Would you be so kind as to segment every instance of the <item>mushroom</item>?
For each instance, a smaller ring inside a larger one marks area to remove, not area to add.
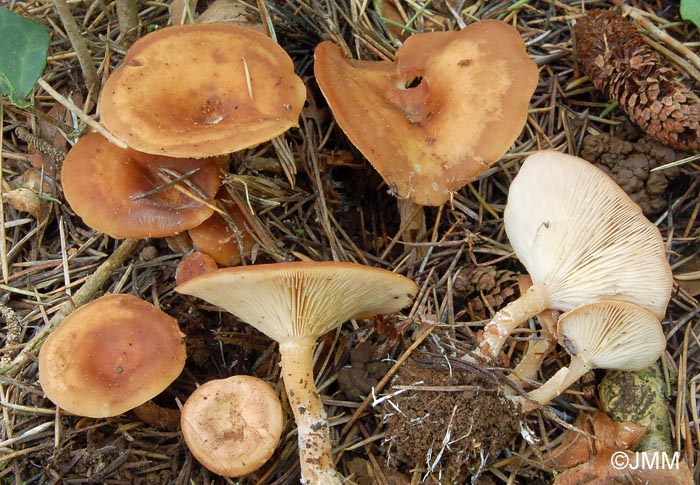
[[[422,206],[438,206],[450,200],[452,194],[477,177],[506,152],[518,136],[526,122],[529,102],[538,82],[538,66],[528,57],[522,38],[512,26],[500,20],[481,20],[459,31],[421,33],[409,37],[396,53],[396,62],[347,60],[340,47],[329,41],[318,44],[315,53],[315,76],[339,126],[380,174],[398,198],[403,227],[409,216],[418,211],[422,219]]]
[[[61,178],[64,194],[71,207],[88,226],[116,238],[134,238],[138,239],[169,236],[199,225],[212,215],[213,209],[209,201],[216,193],[220,184],[220,176],[215,159],[174,158],[143,153],[130,149],[122,149],[110,143],[99,134],[89,134],[78,141],[68,154],[63,164]],[[180,190],[178,186],[168,186],[168,182],[186,175],[189,184],[197,188]]]
[[[295,262],[291,263],[267,264],[221,269],[192,279],[175,288],[177,292],[199,297],[232,313],[279,343],[282,375],[291,407],[297,423],[302,482],[327,485],[340,484],[340,478],[334,468],[327,417],[313,378],[313,351],[317,338],[335,328],[350,318],[368,318],[377,314],[394,312],[408,305],[417,291],[417,286],[409,279],[385,270],[349,263],[327,262]]]
[[[233,266],[240,263],[243,254],[250,252],[256,242],[247,226],[247,221],[245,216],[235,204],[229,201],[224,201],[222,197],[218,197],[221,206],[226,209],[225,215],[214,214],[204,222],[188,231],[190,237],[197,250],[209,255],[221,266]]]
[[[498,312],[484,329],[480,350],[484,356],[497,357],[510,332],[524,321],[546,309],[567,311],[584,304],[607,298],[634,302],[649,310],[660,320],[664,315],[671,293],[673,281],[670,267],[666,259],[663,239],[657,227],[645,218],[641,210],[617,184],[602,171],[583,159],[553,151],[540,151],[528,156],[510,187],[504,217],[505,229],[515,253],[527,270],[533,283],[526,292]]]
[[[226,477],[237,477],[249,474],[258,469],[272,456],[280,440],[284,427],[284,415],[280,401],[272,386],[263,380],[250,376],[235,376],[227,378],[208,381],[193,392],[184,404],[181,414],[181,426],[184,439],[190,451],[199,462],[209,470]]]
[[[210,255],[196,251],[195,251],[182,258],[177,267],[175,276],[176,284],[179,285],[190,279],[205,273],[218,270],[217,262]]]
[[[115,416],[138,406],[158,395],[176,379],[184,367],[186,357],[185,344],[176,320],[150,304],[132,295],[115,294],[101,297],[75,310],[64,321],[43,343],[39,356],[39,381],[47,397],[58,406],[73,414],[95,418]]]
[[[204,157],[237,151],[269,140],[296,126],[305,98],[305,86],[295,73],[291,59],[278,44],[260,32],[244,27],[221,23],[174,26],[152,32],[135,42],[128,51],[122,66],[115,70],[105,83],[99,105],[102,123],[131,147],[142,152],[179,157]]]
[[[630,302],[614,300],[600,300],[602,301],[584,305],[561,315],[557,324],[558,338],[559,342],[572,357],[569,366],[562,368],[540,387],[528,394],[530,401],[523,403],[524,413],[533,409],[537,406],[533,401],[546,404],[565,390],[588,371],[595,368],[634,371],[646,368],[658,359],[665,349],[666,341],[661,325],[657,317],[647,309]]]

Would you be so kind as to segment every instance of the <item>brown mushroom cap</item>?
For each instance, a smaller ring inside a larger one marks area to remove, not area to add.
[[[175,279],[177,284],[179,285],[195,277],[211,271],[216,271],[218,268],[216,261],[209,255],[198,251],[195,251],[183,257],[183,258],[177,266]]]
[[[104,296],[75,310],[43,343],[39,357],[40,384],[47,397],[58,406],[73,414],[98,418],[118,415],[131,409],[156,396],[178,377],[184,367],[186,355],[184,341],[176,320],[150,304],[134,296],[121,294]]]
[[[537,66],[527,55],[524,42],[518,32],[506,23],[498,20],[483,20],[471,24],[459,32],[431,32],[411,36],[397,52],[395,63],[351,60],[345,58],[340,48],[330,42],[323,42],[316,48],[314,69],[317,81],[340,127],[401,198],[408,198],[419,205],[439,205],[449,200],[450,194],[474,179],[505,153],[520,133],[526,121],[529,101],[539,80]]]
[[[264,34],[244,27],[220,23],[167,27],[148,34],[134,43],[128,52],[123,65],[114,72],[105,83],[99,105],[102,123],[132,148],[148,153],[180,157],[204,157],[236,151],[267,141],[295,126],[305,99],[305,86],[295,73],[291,59],[280,46]]]
[[[252,376],[234,376],[229,378],[209,381],[195,390],[182,407],[181,422],[182,433],[189,449],[196,459],[209,470],[226,477],[238,477],[251,473],[261,467],[273,454],[280,440],[285,420],[280,401],[274,389],[266,382]]]
[[[238,234],[234,233],[234,229],[229,224],[221,215],[216,213],[201,224],[188,231],[194,245],[198,250],[211,256],[221,266],[233,266],[240,263],[242,254],[250,251],[255,243],[255,239],[252,236],[246,224],[246,218],[235,204],[221,202],[236,227]]]
[[[159,177],[159,170],[163,168],[170,169],[181,176],[196,169],[187,179],[209,198],[215,195],[221,182],[215,159],[173,158],[142,153],[131,149],[120,149],[98,134],[89,134],[79,140],[67,155],[62,168],[61,177],[64,194],[71,207],[88,226],[116,238],[131,238],[166,237],[199,225],[213,213],[212,209],[170,186],[145,197],[135,198],[165,184],[167,180]]]
[[[177,292],[198,297],[227,310],[275,340],[281,342],[307,337],[317,338],[350,318],[367,318],[396,311],[406,306],[417,292],[417,286],[408,278],[385,270],[352,263],[332,262],[294,262],[256,265],[221,269],[198,276],[176,287]]]

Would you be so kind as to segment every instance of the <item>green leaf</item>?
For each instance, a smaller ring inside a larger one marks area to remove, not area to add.
[[[693,22],[696,26],[696,27],[700,28],[700,0],[681,0],[680,5],[680,9],[681,17],[686,20]]]
[[[30,96],[35,84],[45,68],[50,37],[48,29],[42,25],[12,12],[4,7],[0,7],[0,60],[0,94],[7,94],[11,103],[21,107],[32,104],[26,100]]]

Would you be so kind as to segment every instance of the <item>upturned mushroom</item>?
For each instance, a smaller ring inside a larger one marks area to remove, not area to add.
[[[64,321],[43,343],[39,356],[39,381],[47,397],[59,407],[73,414],[96,418],[115,416],[134,408],[153,398],[167,388],[179,375],[184,367],[186,357],[185,344],[176,320],[152,305],[132,295],[115,294],[102,297],[75,310]]]
[[[527,395],[531,399],[523,403],[523,411],[527,412],[537,407],[534,401],[542,404],[546,404],[568,388],[588,371],[596,368],[635,371],[643,369],[655,362],[665,350],[666,340],[659,320],[653,313],[633,303],[615,300],[603,300],[595,303],[587,304],[565,313],[560,317],[557,325],[558,341],[572,357],[569,366],[562,368],[541,386]]]
[[[221,23],[174,26],[161,29],[144,36],[133,44],[127,53],[122,66],[115,70],[105,83],[99,104],[102,124],[131,147],[142,152],[179,157],[205,157],[234,152],[269,140],[296,126],[305,98],[305,86],[295,73],[291,59],[277,43],[260,32],[244,27]]]
[[[317,338],[352,318],[368,318],[375,315],[395,312],[408,305],[417,291],[417,286],[409,279],[385,270],[349,263],[327,262],[297,262],[226,268],[194,278],[175,288],[177,292],[201,298],[232,313],[279,343],[281,370],[288,398],[297,423],[302,483],[331,485],[340,484],[340,477],[334,468],[328,422],[313,376],[313,351]]]
[[[672,290],[672,273],[666,258],[663,239],[657,227],[645,218],[641,210],[617,184],[602,171],[583,159],[553,151],[539,151],[527,158],[510,186],[504,217],[505,230],[515,253],[529,273],[533,284],[526,292],[498,312],[484,329],[479,351],[487,357],[496,358],[511,331],[529,318],[546,309],[565,311],[606,298],[634,302],[649,310],[660,320],[664,315]]]
[[[340,128],[380,174],[398,199],[403,226],[409,216],[418,211],[422,219],[422,206],[439,206],[450,200],[452,194],[477,177],[507,152],[526,124],[529,102],[538,82],[538,68],[526,53],[525,44],[518,32],[507,23],[497,20],[482,20],[469,25],[461,31],[431,32],[413,35],[397,50],[395,62],[359,61],[346,58],[340,47],[329,41],[318,44],[315,53],[314,74]]]
[[[215,159],[175,158],[148,154],[129,149],[122,149],[110,143],[99,134],[90,134],[81,138],[69,152],[62,166],[61,180],[65,197],[71,207],[88,226],[116,238],[130,238],[167,237],[199,225],[211,216],[213,212],[211,201],[220,186],[220,173]],[[174,186],[168,185],[168,181],[176,180],[181,176],[186,178],[195,190],[188,188],[189,193],[184,193]]]
[[[263,380],[250,376],[234,376],[224,379],[218,379],[206,382],[192,393],[183,406],[181,416],[181,426],[184,439],[190,451],[197,460],[209,470],[226,477],[239,477],[253,472],[261,467],[273,454],[280,440],[284,427],[284,415],[280,400],[272,386]]]

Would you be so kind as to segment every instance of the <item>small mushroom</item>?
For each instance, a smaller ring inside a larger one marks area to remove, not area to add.
[[[529,102],[538,82],[538,68],[527,55],[524,42],[518,32],[505,21],[483,20],[469,25],[461,31],[429,32],[410,36],[396,53],[396,62],[347,60],[339,46],[327,41],[318,45],[315,52],[315,76],[339,126],[380,174],[399,200],[404,220],[414,212],[411,205],[438,206],[450,200],[452,194],[477,177],[506,152],[518,136],[526,122]]]
[[[184,367],[186,356],[184,339],[176,320],[152,305],[132,295],[115,294],[104,296],[75,310],[64,321],[43,343],[39,356],[39,381],[47,397],[58,406],[72,414],[96,418],[115,416],[138,406],[159,394],[178,377]]]
[[[194,251],[184,257],[177,266],[175,278],[177,286],[195,277],[205,273],[218,270],[217,262],[209,255],[198,251]]]
[[[261,467],[273,454],[280,440],[284,427],[284,415],[280,401],[272,386],[263,380],[250,376],[234,376],[229,378],[208,381],[193,392],[183,406],[181,416],[181,426],[184,439],[193,456],[210,471],[226,477],[239,477],[253,472]]]
[[[215,214],[201,224],[189,230],[188,233],[196,249],[210,256],[221,266],[233,266],[239,264],[243,255],[250,252],[256,242],[247,226],[247,221],[245,216],[235,204],[229,201],[226,202],[219,197],[220,204],[226,209],[225,215]]]
[[[409,279],[385,270],[349,263],[327,262],[297,262],[226,268],[199,276],[176,287],[176,291],[201,298],[232,313],[279,343],[281,371],[290,404],[297,423],[302,482],[306,484],[340,485],[340,478],[334,468],[327,417],[314,381],[313,370],[313,351],[318,338],[350,318],[366,318],[399,310],[409,304],[418,287]]]
[[[305,86],[295,73],[291,59],[279,45],[264,34],[248,28],[222,23],[173,26],[154,31],[135,42],[128,51],[122,66],[115,70],[105,83],[99,105],[102,123],[131,147],[142,152],[179,157],[207,157],[237,151],[269,140],[296,126],[305,98]]]
[[[656,316],[646,309],[633,303],[615,300],[604,300],[585,305],[565,313],[560,317],[557,326],[559,342],[572,357],[569,366],[561,369],[540,387],[528,394],[529,398],[541,404],[546,404],[557,396],[590,370],[597,368],[633,371],[644,369],[656,361],[665,350],[666,340],[660,323]],[[531,400],[523,404],[524,413],[533,409],[537,406]]]
[[[533,283],[526,292],[498,312],[484,329],[480,350],[484,356],[497,357],[510,332],[524,321],[546,309],[568,311],[581,305],[607,298],[634,302],[649,310],[659,319],[663,318],[671,293],[673,281],[671,269],[666,259],[664,241],[657,227],[645,218],[641,210],[609,176],[585,160],[553,151],[541,151],[527,157],[510,187],[504,217],[505,229],[514,251],[527,270]]]
[[[122,149],[110,143],[99,134],[89,134],[78,141],[68,154],[63,164],[61,178],[64,194],[71,207],[88,226],[116,238],[130,238],[167,237],[199,225],[212,215],[213,209],[208,204],[220,186],[220,176],[215,159],[174,158],[143,153],[130,149]],[[185,175],[192,187],[172,186],[167,183]]]

